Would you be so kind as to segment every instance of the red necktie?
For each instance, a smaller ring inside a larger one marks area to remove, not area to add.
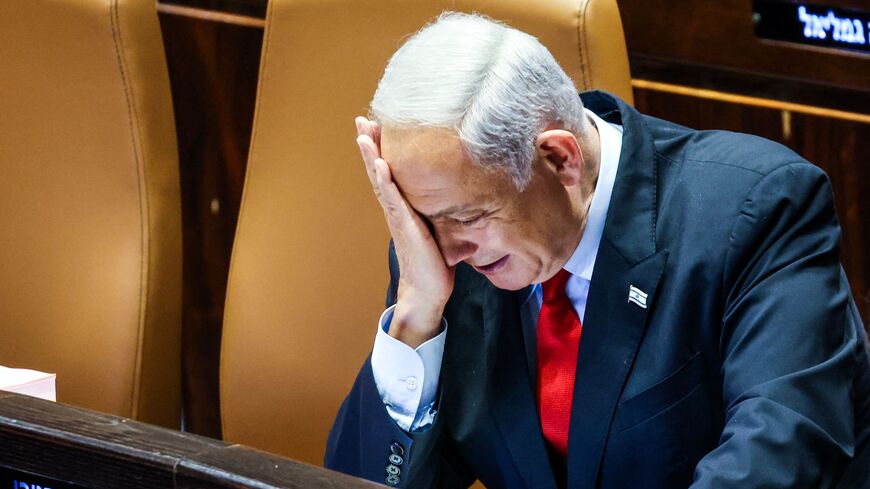
[[[577,314],[565,291],[565,286],[571,274],[563,268],[551,279],[543,283],[543,301],[538,319],[537,334],[538,387],[537,394],[543,434],[548,443],[565,458],[567,456],[568,436],[578,351],[582,327]]]

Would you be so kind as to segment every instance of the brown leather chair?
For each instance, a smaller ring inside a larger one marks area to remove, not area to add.
[[[0,5],[0,207],[0,364],[57,372],[58,401],[171,427],[180,425],[181,225],[177,149],[167,70],[154,0],[1,0]]]
[[[246,179],[231,265],[224,321],[221,366],[221,402],[223,435],[227,439],[320,465],[328,432],[340,404],[372,345],[388,279],[387,258],[388,231],[364,171],[355,141],[354,116],[364,114],[388,59],[405,38],[445,9],[482,12],[539,37],[581,88],[604,88],[630,101],[631,91],[626,50],[615,0],[270,0],[261,59],[258,98]]]

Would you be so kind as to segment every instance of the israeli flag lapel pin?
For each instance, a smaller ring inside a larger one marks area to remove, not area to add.
[[[647,309],[647,302],[648,294],[633,285],[630,285],[629,290],[628,298],[628,302],[632,302],[643,309]]]

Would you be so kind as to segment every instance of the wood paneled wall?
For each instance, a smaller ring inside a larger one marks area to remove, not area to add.
[[[635,105],[643,112],[699,129],[716,128],[757,134],[786,144],[830,174],[843,230],[842,259],[866,323],[870,316],[870,262],[865,256],[870,240],[870,180],[867,167],[870,149],[870,59],[823,50],[802,50],[785,44],[756,40],[751,32],[751,2],[744,0],[618,0],[624,23],[633,76],[638,80],[635,90]],[[229,259],[242,188],[253,114],[266,0],[160,0],[159,7],[175,106],[181,168],[184,235],[184,386],[185,426],[189,431],[220,437],[218,377],[221,325]],[[861,0],[816,2],[861,8]],[[810,112],[781,104],[785,101],[810,106]],[[750,95],[761,99],[739,99],[728,94]],[[857,120],[828,109],[860,116]],[[718,91],[712,96],[701,89]]]
[[[870,114],[870,56],[839,50],[808,47],[756,38],[754,31],[752,0],[617,0],[622,17],[633,77],[741,94]],[[815,4],[868,9],[867,0],[811,0]]]

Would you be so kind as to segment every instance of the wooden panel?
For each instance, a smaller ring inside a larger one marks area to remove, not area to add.
[[[173,97],[178,137],[184,235],[183,389],[185,430],[214,437],[220,437],[218,374],[221,327],[230,255],[243,185],[253,115],[263,31],[259,29],[161,13],[160,20],[165,44]]]
[[[618,0],[629,50],[631,54],[663,59],[669,59],[705,66],[714,66],[777,76],[783,76],[861,90],[870,86],[870,56],[837,50],[821,49],[763,40],[756,37],[754,33],[752,2],[748,0],[684,0],[677,5],[668,0]],[[857,7],[859,2],[822,0],[814,0],[813,3]],[[866,8],[866,2],[860,2]]]
[[[5,392],[0,393],[0,467],[35,474],[83,489],[194,489],[287,489],[320,488],[375,489],[382,485],[251,449],[105,414]]]
[[[748,0],[685,0],[676,4],[668,0],[617,0],[622,16],[633,77],[748,94],[866,113],[870,113],[870,56],[838,50],[816,48],[758,39],[754,33],[752,2]],[[847,0],[814,0],[813,3],[867,9],[867,1]]]
[[[782,142],[781,118],[779,110],[733,104],[684,96],[668,94],[656,91],[635,89],[635,107],[643,113],[697,129],[721,129],[755,134],[776,141]]]
[[[870,124],[776,110],[768,108],[730,103],[643,89],[635,89],[635,105],[641,112],[698,129],[724,129],[755,134],[785,144],[827,172],[830,177],[834,191],[835,201],[843,231],[841,258],[849,278],[851,287],[866,325],[870,319],[870,264],[865,256],[870,238],[870,225],[867,218],[870,214],[870,175],[865,164],[870,158]]]

